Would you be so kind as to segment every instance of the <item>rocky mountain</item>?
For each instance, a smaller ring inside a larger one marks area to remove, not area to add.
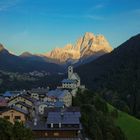
[[[0,44],[0,52],[4,50],[4,48],[2,44]]]
[[[80,63],[84,61],[90,61],[96,58],[97,58],[102,55],[108,53],[112,51],[112,48],[108,42],[103,35],[98,35],[96,36],[92,33],[88,33],[87,31],[84,36],[77,40],[78,41],[74,44],[76,45],[68,44],[63,48],[56,48],[50,52],[42,55],[48,58],[52,61],[56,63],[63,63],[70,62],[75,63],[80,62]]]
[[[34,58],[30,59],[25,58],[27,59],[23,58],[25,57],[18,56],[11,54],[8,50],[7,51],[1,43],[0,45],[0,70],[15,72],[25,72],[36,71],[34,70],[39,71],[43,71],[43,70],[47,72],[53,73],[64,72],[64,68],[62,66],[55,64],[44,61],[43,60],[37,61],[38,60]],[[41,59],[43,58],[38,58]],[[26,56],[27,58],[27,55]]]
[[[76,68],[77,73],[79,74],[82,80],[83,84],[84,84],[89,88],[93,90],[97,90],[101,92],[103,97],[109,101],[118,108],[126,111],[126,110],[135,116],[140,118],[140,113],[139,115],[140,109],[140,59],[140,34],[137,35],[131,38],[115,49],[110,53],[103,56],[87,64],[80,66]]]

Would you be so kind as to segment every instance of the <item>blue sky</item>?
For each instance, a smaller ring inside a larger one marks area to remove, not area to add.
[[[103,34],[114,48],[116,47],[132,36],[140,33],[140,0],[0,0],[0,43],[4,44],[8,50],[17,54],[27,51],[34,53],[44,53],[49,51],[56,47],[62,47],[68,43],[75,43],[76,40],[86,32],[92,32],[96,35],[97,34]]]

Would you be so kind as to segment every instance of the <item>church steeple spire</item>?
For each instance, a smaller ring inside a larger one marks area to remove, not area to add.
[[[68,79],[71,79],[71,77],[73,73],[73,68],[74,67],[70,66],[68,68]]]

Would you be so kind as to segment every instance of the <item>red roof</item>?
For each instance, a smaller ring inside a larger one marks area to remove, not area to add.
[[[3,98],[0,98],[0,107],[3,107],[8,105],[7,102],[9,101]]]

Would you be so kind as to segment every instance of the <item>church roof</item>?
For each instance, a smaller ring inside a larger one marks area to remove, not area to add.
[[[73,83],[77,83],[77,80],[68,79],[64,79],[63,81],[62,79],[62,83],[69,83],[69,84]]]
[[[73,74],[76,76],[77,80],[80,80],[80,78],[78,74],[76,73]]]

